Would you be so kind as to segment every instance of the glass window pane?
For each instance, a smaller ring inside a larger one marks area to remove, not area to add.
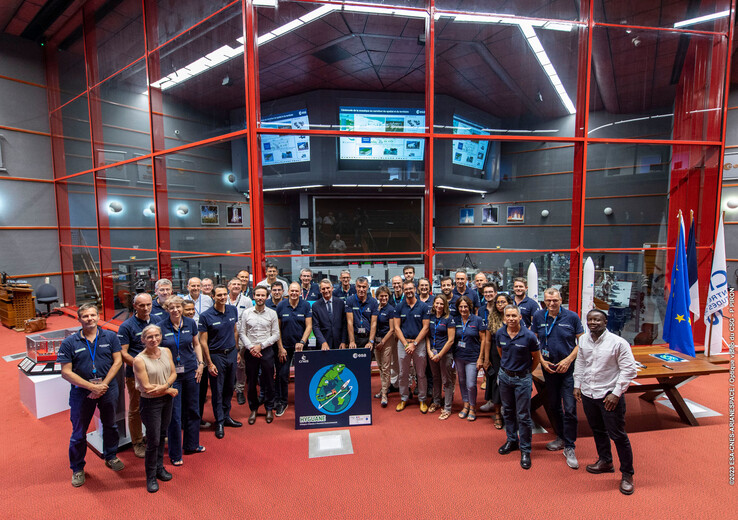
[[[262,126],[271,117],[300,108],[307,108],[310,126],[337,128],[339,124],[338,106],[388,108],[425,108],[425,48],[424,44],[426,12],[403,11],[397,14],[374,7],[344,6],[333,4],[322,5],[304,2],[279,2],[279,8],[259,7],[257,13],[260,94],[262,105]],[[351,90],[383,92],[384,96],[351,94]],[[303,93],[300,99],[284,99]],[[398,131],[388,127],[386,131]]]
[[[151,12],[147,12],[147,22],[150,27],[151,35],[150,41],[159,46],[184,30],[188,29],[227,5],[234,0],[209,0],[205,3],[201,0],[155,0],[155,7]]]
[[[63,27],[55,33],[54,37],[49,41],[46,59],[56,66],[58,75],[58,85],[61,104],[65,103],[83,92],[87,87],[87,83],[81,9],[75,15],[71,17]],[[50,78],[49,88],[54,88],[53,78]]]
[[[700,35],[688,35],[663,31],[651,31],[595,27],[593,38],[591,90],[588,136],[594,138],[626,138],[645,139],[719,140],[720,136],[720,110],[723,105],[723,76],[724,60],[710,58],[715,47],[723,37]]]
[[[68,217],[68,222],[60,221],[60,228],[64,237],[64,231],[70,230],[70,243],[62,242],[63,246],[86,247],[96,248],[98,243],[97,232],[97,219],[93,173],[87,173],[65,180],[56,182],[59,210],[62,218]]]
[[[101,284],[99,270],[99,256],[97,247],[72,247],[62,246],[61,251],[62,256],[70,255],[72,260],[75,277],[74,280],[75,301],[65,302],[69,305],[81,305],[84,303],[93,303],[98,304],[100,300]]]
[[[77,98],[51,114],[53,120],[51,128],[59,127],[60,135],[54,134],[54,146],[63,147],[64,155],[64,170],[55,168],[55,175],[59,177],[92,169],[93,165],[91,153],[88,99],[86,94]]]
[[[145,51],[142,9],[143,2],[139,0],[119,0],[115,2],[109,2],[105,0],[95,0],[85,7],[94,11],[95,28],[93,37],[96,44],[96,52],[95,61],[97,76],[95,81],[101,81],[126,66],[141,58]]]
[[[473,13],[491,13],[524,16],[546,19],[577,20],[580,18],[580,2],[574,2],[566,0],[555,0],[543,2],[539,0],[518,0],[514,2],[507,0],[436,0],[435,6],[439,10],[457,11]]]
[[[536,134],[548,136],[570,136],[575,134],[574,116],[577,96],[578,25],[563,22],[552,28],[523,19],[491,17],[469,20],[443,16],[436,22],[435,67],[435,128],[437,132],[452,133],[458,126],[456,117],[471,118],[483,134]]]
[[[633,2],[618,0],[606,0],[599,2],[594,2],[594,22],[628,25],[658,27],[673,27],[677,25],[682,28],[706,31],[727,31],[729,0],[718,0],[710,2],[695,2],[687,0],[654,0],[647,2]]]
[[[436,249],[471,250],[516,249],[567,249],[571,242],[571,208],[574,150],[574,144],[530,142],[484,141],[490,145],[486,151],[481,151],[481,141],[436,139],[434,182]],[[488,154],[482,171],[473,167],[480,153]]]
[[[171,251],[243,254],[251,252],[250,211],[248,192],[248,173],[246,159],[246,139],[240,139],[207,146],[203,146],[164,156],[164,161],[157,161],[157,184],[167,195],[160,194],[159,207],[168,198],[168,212],[159,214],[160,236],[160,248]]]
[[[187,282],[190,277],[210,278],[214,281],[214,285],[222,284],[226,285],[229,280],[237,275],[240,270],[245,269],[252,273],[250,257],[234,255],[184,254],[178,253],[172,255],[172,269],[173,273],[172,280],[175,292],[181,294],[187,294]]]
[[[245,97],[244,76],[243,29],[240,4],[236,4],[198,25],[150,54],[148,67],[152,94],[151,104],[153,113],[154,145],[156,151],[180,146],[245,128]]]

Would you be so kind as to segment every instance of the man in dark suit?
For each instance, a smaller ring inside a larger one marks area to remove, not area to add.
[[[323,279],[320,283],[321,298],[314,303],[312,308],[314,328],[313,329],[317,343],[324,350],[334,349],[338,348],[342,349],[346,348],[347,338],[347,331],[345,309],[345,302],[340,298],[334,296],[332,283],[327,279]]]

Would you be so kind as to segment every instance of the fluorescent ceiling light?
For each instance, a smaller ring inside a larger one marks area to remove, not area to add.
[[[319,188],[324,186],[322,185],[303,185],[299,186],[291,186],[275,188],[265,188],[261,191],[266,192],[276,191],[289,190],[302,189]]]
[[[421,18],[428,18],[428,13],[424,11],[418,11],[407,9],[387,7],[386,8],[354,5],[344,5],[342,10],[349,12],[355,12],[368,14],[393,15]]]
[[[256,6],[277,7],[278,0],[252,0],[252,4]]]
[[[480,194],[485,194],[488,192],[485,190],[479,190],[449,186],[442,185],[436,187],[440,189],[445,189],[458,191],[475,193]]]
[[[721,12],[685,20],[678,22],[673,25],[674,28],[679,28],[698,24],[704,22],[714,20],[719,18],[728,17],[730,14],[730,10],[726,10]]]

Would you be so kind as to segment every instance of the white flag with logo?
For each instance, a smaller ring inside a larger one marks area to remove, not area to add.
[[[705,349],[710,355],[722,352],[723,320],[722,309],[726,308],[729,301],[726,257],[725,252],[724,229],[723,218],[721,214],[716,239],[708,292],[705,309],[704,318],[706,324]]]

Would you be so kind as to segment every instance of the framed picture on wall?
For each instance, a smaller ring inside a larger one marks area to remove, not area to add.
[[[227,208],[227,226],[243,226],[243,215],[241,206],[232,206]]]
[[[201,225],[219,225],[219,209],[217,205],[201,205]]]
[[[474,208],[460,208],[459,224],[464,225],[474,225]]]
[[[482,208],[482,225],[495,225],[499,224],[499,205],[490,205]]]
[[[525,206],[507,206],[507,223],[524,223],[525,219]]]

